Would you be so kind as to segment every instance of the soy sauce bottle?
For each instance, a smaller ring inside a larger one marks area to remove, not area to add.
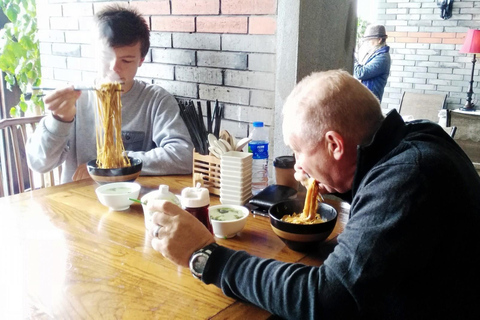
[[[181,198],[182,206],[185,210],[189,212],[205,225],[209,231],[213,234],[213,230],[210,222],[208,210],[210,202],[210,198],[208,189],[197,185],[197,187],[188,187],[183,189],[181,193]]]

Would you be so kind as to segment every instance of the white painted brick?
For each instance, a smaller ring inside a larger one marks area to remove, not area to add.
[[[446,50],[451,50],[455,49],[455,45],[453,44],[431,44],[430,47],[431,49]]]
[[[80,45],[76,44],[52,43],[52,54],[56,55],[65,56],[70,56],[79,57],[81,56]]]
[[[409,11],[410,13],[415,14],[433,14],[433,8],[411,8]]]
[[[404,79],[403,77],[403,82],[407,83],[420,84],[424,84],[426,83],[426,79],[413,78],[405,77]]]
[[[406,46],[407,49],[428,49],[432,47],[427,43],[407,43]]]
[[[393,71],[402,71],[404,70],[404,66],[398,65],[396,65],[392,64],[390,70]]]
[[[198,86],[194,83],[175,81],[162,80],[154,79],[153,82],[158,85],[162,87],[173,95],[178,96],[192,98],[198,98]]]
[[[275,55],[273,54],[255,54],[253,53],[248,55],[248,69],[251,70],[256,71],[275,72]]]
[[[225,104],[225,111],[224,115],[226,120],[240,121],[245,122],[252,123],[256,121],[262,121],[267,127],[272,125],[273,114],[274,110],[259,107],[249,106],[234,105],[230,104]],[[246,127],[244,131],[238,133],[240,137],[247,137]]]
[[[275,78],[273,73],[269,73],[252,71],[243,71],[225,70],[224,77],[224,84],[227,86],[239,87],[259,89],[270,90],[274,91],[275,85]]]
[[[175,66],[175,79],[181,81],[193,82],[204,83],[208,84],[221,85],[223,77],[222,76],[222,69],[211,68],[195,67]]]
[[[62,6],[61,4],[57,4],[37,3],[36,10],[36,12],[37,16],[48,17],[58,17],[62,16]]]
[[[54,79],[56,80],[72,82],[77,82],[79,78],[80,79],[82,78],[81,73],[82,72],[78,70],[58,69],[54,69]]]
[[[220,34],[211,34],[189,33],[172,33],[172,39],[173,47],[176,48],[196,49],[211,50],[220,50]]]
[[[463,76],[462,75],[450,74],[438,74],[438,78],[440,79],[455,80],[461,81],[463,80]]]
[[[415,26],[397,26],[395,31],[400,32],[417,32],[419,31],[419,27]]]
[[[433,68],[433,67],[428,69],[429,73],[442,73],[447,74],[452,73],[452,69],[450,68]]]
[[[50,26],[52,30],[77,30],[79,29],[78,20],[74,18],[70,17],[51,17],[50,20]]]
[[[397,60],[401,60],[405,59],[405,56],[400,54],[391,53],[390,55],[392,60],[392,61]]]
[[[92,33],[89,31],[65,31],[65,41],[68,43],[72,43],[91,44],[92,42]]]
[[[81,44],[80,47],[81,57],[89,58],[93,58],[95,55],[94,51],[94,47],[91,45],[85,44]]]
[[[436,88],[436,86],[435,85],[427,84],[415,84],[413,87],[414,89],[419,90],[435,90]]]
[[[86,58],[68,57],[67,60],[67,68],[70,69],[79,70],[92,71],[96,71],[96,63],[95,59],[91,58]]]
[[[239,69],[243,70],[247,69],[247,53],[225,52],[203,51],[199,51],[197,55],[198,62],[197,63],[198,66],[214,67],[234,69]]]
[[[275,53],[276,44],[275,40],[275,36],[271,35],[245,35],[223,34],[222,37],[222,50],[229,51],[253,52],[260,53]]]
[[[424,73],[428,71],[429,70],[425,67],[421,67],[415,66],[413,67],[409,66],[405,66],[404,70],[407,71],[416,73],[421,72],[419,73]]]
[[[413,77],[413,72],[400,72],[395,71],[391,72],[391,74],[393,77]]]
[[[412,84],[408,83],[391,83],[390,86],[394,88],[399,88],[408,89],[412,88]]]
[[[470,75],[471,73],[471,66],[469,69],[465,68],[466,69],[455,69],[453,70],[453,74],[457,74]]]
[[[64,4],[62,7],[63,16],[68,17],[92,16],[93,16],[94,12],[93,11],[93,3],[70,3],[68,4]]]
[[[157,32],[151,32],[150,35],[150,46],[153,47],[157,47],[172,48],[172,35],[171,33]]]
[[[39,43],[39,50],[41,54],[45,54],[50,55],[52,53],[51,48],[51,44],[49,43]]]
[[[57,68],[66,69],[67,67],[66,61],[66,57],[61,57],[53,55],[40,54],[41,59],[41,63],[42,67],[46,67]]]
[[[64,42],[65,40],[65,35],[64,31],[48,30],[39,30],[37,34],[40,42]]]
[[[87,30],[89,31],[94,30],[94,26],[95,26],[94,22],[93,17],[79,17],[78,19],[79,29],[82,30]]]
[[[390,8],[385,10],[387,14],[400,15],[406,15],[408,12],[409,11],[405,8]]]
[[[445,86],[437,86],[437,89],[441,91],[452,92],[462,92],[462,87]]]
[[[378,21],[382,20],[386,21],[387,20],[391,20],[396,19],[396,15],[394,14],[380,14],[376,16]],[[383,24],[382,22],[381,24]]]
[[[418,78],[437,79],[437,75],[432,73],[415,73],[415,77]]]
[[[453,69],[457,68],[461,68],[462,66],[462,64],[461,63],[449,62],[440,62],[439,65],[439,67]]]
[[[238,104],[247,105],[249,104],[249,99],[250,93],[248,89],[244,89],[228,87],[224,86],[213,86],[209,85],[199,84],[199,99],[213,100],[218,99],[219,101]]]
[[[152,52],[152,61],[156,63],[160,63],[182,65],[191,65],[189,66],[195,65],[195,51],[190,50],[168,49],[152,49],[151,54]]]
[[[81,78],[84,83],[95,83],[95,81],[98,77],[98,73],[96,72],[82,71],[82,78]]]
[[[469,85],[470,77],[467,82],[467,79],[463,79],[459,81],[457,80],[452,80],[451,83],[452,86],[463,87],[467,86]],[[477,81],[476,83],[478,83]]]
[[[392,65],[396,65],[409,66],[413,66],[415,65],[415,61],[407,60],[400,60],[394,59],[396,60],[392,60]]]
[[[46,80],[48,79],[52,79],[53,77],[53,68],[47,67],[42,64],[41,70],[42,76],[42,84],[46,85],[45,84]]]
[[[453,62],[453,57],[449,56],[432,55],[429,59],[430,61],[443,62]]]
[[[420,26],[419,28],[419,32],[444,32],[444,28],[442,27],[430,27]]]
[[[390,47],[391,49],[406,48],[406,43],[387,43]]]
[[[418,14],[406,13],[404,14],[398,14],[397,17],[398,20],[420,20],[420,15]]]
[[[391,83],[401,82],[402,81],[402,77],[398,77],[394,75],[390,75],[388,79],[388,83],[390,84]]]
[[[145,63],[137,70],[137,75],[140,77],[153,78],[157,78],[169,80],[174,80],[174,66],[154,63]]]
[[[411,20],[409,22],[408,20],[408,25],[416,28],[416,31],[419,31],[420,29],[420,27],[429,27],[432,25],[431,21],[425,20],[414,20],[416,21]]]
[[[407,26],[407,21],[401,21],[393,20],[389,20],[391,21],[386,21],[385,25],[388,26]]]
[[[427,83],[429,84],[445,86],[449,86],[451,85],[451,81],[447,80],[437,79],[428,79]]]
[[[273,109],[275,105],[275,93],[271,91],[270,91],[251,90],[251,94],[250,105],[255,106]]]
[[[416,65],[420,67],[433,67],[438,66],[438,63],[437,62],[427,61],[419,61]]]
[[[417,50],[413,49],[396,49],[395,52],[396,54],[400,54],[411,55],[415,54]]]
[[[405,59],[407,60],[422,61],[428,61],[429,57],[430,56],[424,55],[405,55]]]

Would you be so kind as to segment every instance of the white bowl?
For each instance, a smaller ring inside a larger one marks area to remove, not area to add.
[[[141,187],[140,184],[132,182],[117,182],[113,183],[108,183],[97,187],[95,191],[98,198],[100,202],[104,205],[108,207],[113,211],[122,211],[128,209],[133,202],[129,198],[137,199],[139,195]]]
[[[209,216],[210,220],[213,230],[215,236],[221,238],[232,238],[245,227],[249,213],[249,209],[243,206],[235,205],[227,205],[223,204],[221,205],[215,205],[209,207]],[[221,211],[226,211],[224,213]],[[221,220],[217,220],[220,218]]]

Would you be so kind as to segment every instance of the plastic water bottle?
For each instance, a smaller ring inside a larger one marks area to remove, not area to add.
[[[269,142],[268,131],[264,126],[263,122],[254,122],[253,125],[254,128],[249,137],[253,140],[251,140],[248,145],[248,152],[253,153],[252,168],[252,191],[253,195],[255,195],[268,186],[268,146]]]

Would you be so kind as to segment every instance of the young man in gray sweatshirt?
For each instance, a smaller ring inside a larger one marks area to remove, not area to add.
[[[185,124],[180,115],[177,101],[172,95],[159,86],[150,84],[134,79],[138,69],[142,64],[149,49],[149,28],[142,16],[133,10],[117,6],[110,6],[95,15],[100,43],[96,58],[100,60],[103,68],[100,74],[102,78],[123,83],[121,96],[122,108],[122,137],[128,156],[143,160],[142,175],[189,174],[192,169],[192,155],[193,145]],[[27,145],[27,157],[29,165],[34,171],[45,172],[63,164],[61,183],[72,181],[72,176],[78,168],[84,168],[87,162],[96,158],[96,138],[95,121],[96,95],[94,91],[78,91],[72,86],[56,90],[44,98],[45,108],[51,112],[42,119]]]

